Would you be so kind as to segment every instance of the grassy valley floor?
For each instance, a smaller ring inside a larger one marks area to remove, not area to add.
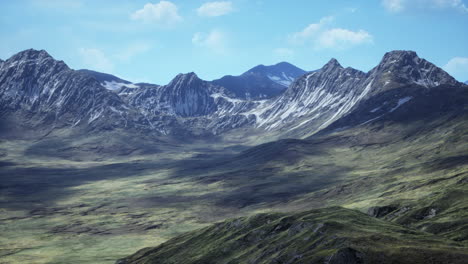
[[[468,169],[466,119],[439,120],[433,124],[425,124],[426,129],[421,129],[421,124],[387,124],[376,126],[363,126],[347,131],[340,131],[306,140],[284,140],[241,151],[242,147],[224,148],[220,145],[202,148],[196,145],[165,150],[154,154],[136,154],[88,160],[71,160],[64,156],[30,154],[38,143],[30,141],[2,141],[0,145],[0,263],[112,263],[145,247],[153,247],[179,235],[225,219],[276,211],[293,212],[333,206],[339,206],[363,212],[370,210],[380,221],[426,235],[435,234],[443,241],[452,241],[458,247],[466,248],[468,235]]]

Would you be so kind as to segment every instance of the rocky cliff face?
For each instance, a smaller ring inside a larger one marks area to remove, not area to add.
[[[212,92],[215,93],[217,88],[209,84],[208,82],[200,80],[195,73],[190,73],[188,74],[179,74],[167,85],[155,88],[145,89],[134,94],[129,99],[132,105],[139,107],[157,114],[165,114],[176,115],[182,117],[191,117],[209,115],[216,111],[217,107],[214,102],[214,98],[210,96]]]
[[[456,86],[460,84],[446,72],[426,60],[419,58],[414,51],[393,51],[386,54],[378,65],[367,73],[351,68],[343,68],[335,59],[331,60],[319,70],[305,75],[294,82],[279,98],[275,99],[252,111],[256,116],[257,120],[256,125],[267,130],[280,130],[284,134],[290,134],[296,136],[304,136],[319,131],[350,112],[362,102],[371,97],[392,89],[404,87],[423,87],[427,89],[442,85]]]
[[[54,60],[46,51],[26,50],[15,55],[0,65],[0,97],[1,105],[0,110],[3,116],[11,114],[24,118],[16,122],[27,124],[31,127],[46,126],[52,127],[69,126],[85,126],[92,128],[99,126],[103,128],[136,126],[139,118],[134,112],[130,110],[118,95],[108,91],[93,78],[85,74],[70,69],[64,62]]]
[[[180,74],[173,79],[168,85],[158,87],[154,86],[142,87],[129,96],[125,99],[130,105],[137,109],[147,117],[152,123],[164,128],[168,134],[175,130],[171,127],[172,126],[164,123],[168,120],[179,124],[179,129],[191,130],[197,134],[210,133],[218,134],[227,130],[245,125],[254,123],[255,119],[241,114],[245,111],[253,108],[257,106],[259,102],[233,98],[229,91],[223,88],[202,80],[194,73]]]
[[[264,108],[257,110],[258,126],[267,130],[280,129],[286,125],[292,129],[306,124],[304,123],[315,123],[316,128],[320,128],[325,126],[345,113],[364,96],[364,93],[368,92],[368,87],[364,87],[360,84],[367,74],[351,68],[343,68],[334,58],[317,71],[303,76],[292,84],[286,92],[277,99],[267,104]]]

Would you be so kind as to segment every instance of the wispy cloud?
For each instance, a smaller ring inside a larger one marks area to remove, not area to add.
[[[178,11],[178,7],[170,1],[161,1],[156,4],[149,3],[145,4],[143,8],[138,10],[131,14],[131,19],[142,21],[146,23],[150,23],[161,26],[172,26],[183,20],[181,16],[179,15]]]
[[[207,48],[212,51],[216,53],[226,53],[227,49],[227,37],[225,33],[219,30],[214,29],[216,30],[212,30],[208,33],[198,32],[193,35],[192,39],[192,43],[197,46]]]
[[[468,7],[464,4],[462,0],[382,0],[382,4],[384,8],[386,8],[389,12],[396,13],[413,10],[426,10],[430,9],[435,10],[455,10],[463,13],[468,14]]]
[[[450,59],[444,67],[443,65],[443,69],[453,76],[467,76],[468,74],[468,57],[455,57],[451,59]],[[461,81],[465,81],[467,80],[463,80]]]
[[[77,50],[84,66],[94,70],[100,71],[108,73],[112,73],[116,67],[121,63],[126,63],[131,61],[135,57],[143,54],[149,51],[152,47],[149,43],[143,41],[135,42],[122,47],[118,50],[111,53],[104,53],[101,49],[95,48],[81,48]]]
[[[404,4],[404,0],[383,0],[382,3],[382,4],[388,11],[393,12],[399,12],[403,10]]]
[[[334,19],[334,17],[330,16],[321,19],[318,23],[314,23],[309,25],[301,31],[299,32],[293,33],[289,38],[290,42],[294,44],[302,44],[312,38],[315,38],[323,29],[325,27],[331,23]]]
[[[316,48],[321,48],[340,49],[340,50],[348,48],[354,46],[373,42],[373,38],[368,32],[363,30],[353,31],[346,29],[338,28],[334,28],[329,30],[324,31],[319,37],[316,44]]]
[[[330,16],[321,19],[318,23],[314,23],[309,25],[301,31],[291,34],[289,38],[290,43],[297,45],[310,43],[315,49],[330,49],[341,50],[353,47],[354,46],[373,43],[373,36],[368,32],[362,29],[355,31],[349,29],[339,28],[334,28],[330,25],[334,20],[334,18]]]
[[[229,1],[217,1],[213,2],[209,2],[205,3],[197,9],[197,14],[200,16],[213,17],[225,15],[233,11],[233,7],[231,2]]]
[[[114,65],[106,55],[101,50],[93,48],[80,48],[79,50],[79,54],[81,58],[84,65],[89,68],[94,70],[101,71],[108,73],[112,73],[114,69]]]
[[[132,43],[117,54],[114,56],[119,60],[124,62],[128,62],[136,56],[145,53],[151,49],[151,45],[149,43],[143,42],[139,42],[135,43]]]

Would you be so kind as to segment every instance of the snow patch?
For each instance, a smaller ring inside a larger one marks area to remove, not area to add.
[[[399,99],[399,100],[396,106],[392,108],[389,112],[393,112],[394,111],[402,105],[411,100],[414,97],[409,96],[407,97],[406,97]]]
[[[294,78],[290,76],[288,76],[284,71],[283,73],[282,71],[281,76],[267,75],[269,79],[276,83],[281,85],[287,87],[294,81]]]
[[[108,82],[110,81],[104,81],[102,84],[105,88],[112,91],[120,89],[123,87],[132,88],[132,89],[137,88],[139,88],[140,87],[136,85],[131,83],[130,84],[122,83],[114,81]]]
[[[374,113],[381,109],[381,106],[378,107],[371,110],[369,111],[372,113]]]
[[[228,97],[222,94],[218,93],[213,93],[215,94],[211,94],[210,97],[212,97],[214,99],[221,98],[227,101],[235,104],[236,103],[242,103],[246,101],[238,99]]]

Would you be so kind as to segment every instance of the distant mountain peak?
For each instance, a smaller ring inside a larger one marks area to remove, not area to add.
[[[416,84],[428,88],[438,86],[442,84],[449,84],[454,85],[458,82],[442,69],[424,59],[419,57],[415,51],[403,50],[395,50],[385,54],[379,64],[370,72],[374,79],[379,80],[379,84],[381,87],[376,91],[381,91],[401,86],[402,85]]]
[[[321,68],[325,70],[337,68],[343,68],[340,63],[339,63],[337,59],[333,58],[331,59]]]
[[[324,66],[329,67],[338,67],[343,68],[343,66],[341,66],[341,65],[338,61],[337,59],[333,58],[332,58],[323,66],[326,67]]]
[[[182,84],[186,84],[194,82],[201,82],[202,80],[198,77],[196,73],[192,72],[188,72],[190,73],[181,73],[176,76],[169,84],[170,85]]]
[[[215,84],[224,87],[233,93],[238,97],[242,98],[257,99],[261,99],[270,98],[278,95],[284,91],[295,79],[306,73],[307,72],[287,62],[280,62],[273,65],[268,65],[266,66],[262,64],[255,66],[239,76],[225,76],[220,79],[212,81]]]
[[[27,50],[22,51],[12,56],[11,59],[15,61],[21,60],[25,60],[44,59],[53,59],[53,57],[48,53],[44,50],[27,49]]]
[[[420,58],[415,51],[405,50],[394,50],[396,51],[392,51],[385,53],[379,65],[388,65],[392,64],[401,65],[416,65],[424,61]]]
[[[284,62],[280,62],[273,65],[265,65],[261,64],[254,67],[244,73],[245,74],[259,73],[264,74],[268,72],[289,71],[295,71],[306,72],[301,69],[290,63],[286,62],[282,61]]]
[[[291,67],[289,66],[297,67],[292,64],[288,62],[283,61],[281,62],[280,62],[274,65],[275,66],[284,66]]]

